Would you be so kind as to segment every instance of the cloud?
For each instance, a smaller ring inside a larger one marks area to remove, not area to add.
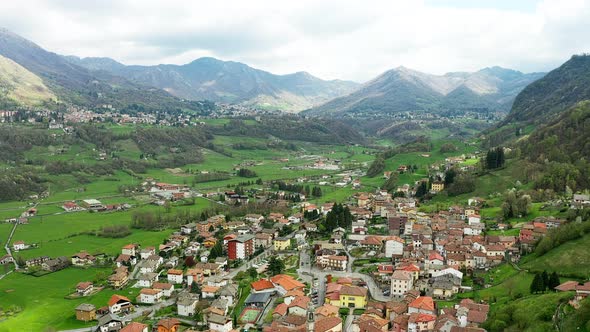
[[[528,72],[550,70],[566,60],[573,54],[590,51],[590,2],[581,0],[564,0],[528,1],[527,6],[511,7],[509,0],[494,8],[490,3],[453,1],[334,0],[266,1],[260,0],[240,1],[218,0],[211,2],[196,1],[114,0],[92,2],[72,0],[21,0],[0,2],[0,21],[4,26],[52,51],[81,56],[108,56],[127,64],[187,63],[201,56],[212,56],[227,60],[241,61],[258,68],[277,73],[287,73],[304,70],[323,78],[332,79],[336,78],[366,81],[386,70],[402,65],[427,72],[468,71],[498,65]]]

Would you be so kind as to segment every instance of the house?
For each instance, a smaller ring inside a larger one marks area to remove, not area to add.
[[[412,273],[408,271],[400,270],[395,270],[391,277],[391,286],[390,284],[391,291],[391,295],[398,298],[402,298],[407,292],[413,289],[414,278]]]
[[[437,193],[443,191],[445,187],[445,183],[442,181],[433,181],[431,185],[431,191]]]
[[[581,208],[590,206],[590,195],[582,194],[574,194],[572,199],[571,206],[572,209],[579,209]]]
[[[289,249],[291,246],[291,240],[288,238],[284,237],[280,237],[273,240],[273,249],[276,251],[281,251]]]
[[[79,296],[86,296],[90,294],[94,290],[93,283],[91,282],[79,282],[76,287],[76,291]]]
[[[123,245],[121,253],[124,255],[132,256],[135,257],[136,255],[136,249],[138,249],[138,245],[134,244],[129,244],[124,246]]]
[[[76,319],[82,321],[86,322],[97,319],[96,318],[96,308],[93,304],[82,303],[75,308],[76,314]]]
[[[207,316],[207,321],[209,329],[209,330],[219,332],[229,332],[233,330],[233,323],[232,319],[226,316],[225,316],[212,313]]]
[[[151,256],[156,254],[155,247],[151,246],[147,246],[149,247],[142,248],[139,252],[140,259],[146,259],[150,257]]]
[[[124,324],[124,320],[123,320],[112,314],[107,314],[98,318],[98,330],[96,331],[102,332],[106,332],[119,331],[123,328]]]
[[[261,308],[265,308],[268,304],[270,301],[271,293],[269,292],[261,292],[257,293],[251,293],[247,298],[245,302],[245,305],[250,307]]]
[[[219,294],[220,298],[225,300],[228,303],[229,307],[233,305],[238,293],[238,287],[234,284],[228,284],[222,288],[219,292]]]
[[[140,274],[137,278],[138,282],[138,286],[145,288],[151,288],[153,283],[157,281],[158,279],[158,274],[156,273],[142,273],[144,274]]]
[[[183,293],[178,297],[177,304],[177,309],[178,315],[185,316],[193,316],[195,313],[197,303],[199,299],[196,294],[188,293]]]
[[[411,313],[408,318],[408,331],[433,331],[436,320],[436,316],[431,314],[417,313]]]
[[[235,260],[239,259],[244,260],[250,257],[254,253],[255,249],[254,241],[255,237],[252,235],[240,235],[233,239],[228,241],[228,258],[231,260]]]
[[[28,247],[25,243],[24,241],[15,241],[12,246],[14,251],[18,251],[27,249]]]
[[[367,301],[367,288],[355,286],[343,285],[340,291],[339,295],[340,305],[341,307],[358,308],[365,308]]]
[[[96,262],[96,258],[92,255],[89,254],[85,252],[81,252],[76,254],[71,257],[71,261],[72,265],[77,266],[85,266],[94,264]]]
[[[148,288],[143,288],[140,292],[137,298],[137,301],[141,303],[147,304],[151,304],[156,303],[160,301],[163,295],[162,291],[158,289]]]
[[[282,295],[283,295],[290,291],[298,290],[302,290],[305,288],[305,284],[302,283],[289,275],[284,274],[280,274],[274,276],[269,279],[275,287],[276,290]]]
[[[392,237],[387,237],[385,240],[385,257],[400,256],[403,254],[404,241],[400,238],[396,236],[390,236]]]
[[[477,214],[473,214],[468,217],[468,224],[471,225],[479,224],[481,221],[481,216]]]
[[[87,199],[82,201],[82,206],[87,209],[97,211],[101,211],[105,209],[105,207],[99,200],[93,199]]]
[[[132,266],[136,264],[136,258],[127,254],[120,254],[115,260],[117,267],[126,266]]]
[[[305,296],[297,296],[293,298],[293,299],[288,305],[288,309],[287,311],[289,315],[306,316],[308,308],[308,305],[311,300],[309,297]]]
[[[261,233],[256,233],[255,236],[254,243],[256,248],[261,248],[259,247],[267,248],[271,246],[273,237],[271,234],[263,233],[259,232]]]
[[[113,295],[112,295],[108,302],[109,312],[112,314],[122,313],[126,313],[132,311],[134,307],[133,306],[130,300],[126,297],[121,295],[115,294]]]
[[[261,279],[251,283],[251,288],[253,293],[262,292],[274,292],[276,291],[275,286],[273,283],[266,279]]]
[[[201,288],[201,297],[205,299],[206,298],[215,298],[216,295],[220,288],[220,287],[206,285]]]
[[[126,326],[121,329],[120,332],[148,332],[149,330],[149,326],[145,324],[137,322],[131,322]]]
[[[125,270],[125,272],[121,271],[109,276],[108,281],[110,286],[116,289],[118,289],[122,288],[127,284],[129,280],[128,278],[128,274]]]
[[[71,202],[66,202],[62,205],[62,209],[63,209],[67,212],[81,211],[85,209],[77,205],[74,201],[69,201]]]
[[[434,303],[432,297],[424,296],[419,296],[408,305],[408,313],[412,314],[413,313],[421,313],[433,315],[436,315],[436,311]]]
[[[189,223],[181,226],[181,233],[184,234],[191,234],[195,232],[197,227],[196,223]]]
[[[170,297],[171,296],[173,291],[174,291],[174,287],[172,284],[168,283],[166,283],[154,282],[152,286],[153,289],[157,289],[162,291],[163,292],[163,296],[168,297]]]
[[[166,318],[158,321],[156,325],[157,329],[157,332],[177,332],[180,326],[180,322],[178,319],[174,318]]]
[[[316,265],[324,269],[328,269],[338,271],[344,271],[347,269],[348,257],[346,256],[326,255],[316,256]]]
[[[167,272],[167,279],[169,283],[174,284],[182,284],[184,276],[183,277],[183,272],[182,270],[174,269],[169,269]]]
[[[65,268],[70,264],[70,259],[64,256],[53,259],[50,259],[42,263],[41,266],[43,270],[53,272],[64,269]]]
[[[340,317],[324,317],[326,318],[321,318],[317,320],[314,324],[314,328],[313,332],[341,332],[343,331],[342,320]]]
[[[4,265],[6,264],[13,263],[14,261],[13,257],[11,255],[7,254],[0,258],[0,265]]]

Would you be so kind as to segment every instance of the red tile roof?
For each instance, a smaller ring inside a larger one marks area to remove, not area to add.
[[[409,305],[409,307],[425,310],[430,311],[434,311],[435,309],[434,302],[432,298],[432,297],[425,296],[421,296],[413,300]]]

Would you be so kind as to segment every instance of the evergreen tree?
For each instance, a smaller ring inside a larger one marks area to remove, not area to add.
[[[284,262],[279,258],[275,257],[277,256],[273,256],[269,259],[268,266],[268,272],[273,276],[279,274],[281,274],[285,268]]]
[[[543,291],[545,291],[550,288],[550,283],[549,276],[545,270],[544,270],[541,275],[543,282]]]
[[[548,288],[551,291],[555,291],[555,287],[559,286],[561,283],[558,275],[557,272],[553,272],[549,277]]]
[[[212,248],[210,252],[209,259],[217,259],[215,258],[220,257],[224,254],[223,253],[222,241],[217,241],[215,245]]]
[[[533,294],[540,293],[538,292],[543,292],[545,288],[542,275],[538,273],[536,273],[532,282],[530,286],[530,292]]]

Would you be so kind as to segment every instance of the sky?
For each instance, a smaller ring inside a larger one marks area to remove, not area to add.
[[[81,56],[110,57],[125,64],[153,65],[162,63],[183,64],[204,56],[240,62],[278,74],[306,71],[323,79],[344,79],[364,82],[387,70],[400,66],[435,74],[453,71],[472,71],[495,65],[527,72],[549,71],[567,60],[571,55],[590,51],[590,0],[409,0],[295,0],[291,1],[235,0],[196,1],[164,0],[112,0],[90,1],[68,0],[20,0],[16,1],[0,1],[0,25],[56,53]]]

